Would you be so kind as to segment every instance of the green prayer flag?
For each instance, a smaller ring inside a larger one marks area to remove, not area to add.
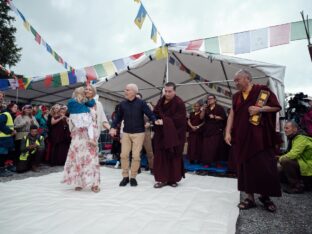
[[[61,82],[61,77],[60,73],[56,73],[58,74],[53,74],[52,79],[52,87],[60,87],[62,83]]]
[[[93,66],[99,78],[107,76],[107,74],[103,66],[103,64],[98,64],[94,66]]]
[[[208,52],[219,54],[220,54],[219,43],[218,37],[213,37],[211,38],[206,38],[205,41],[205,51]]]
[[[303,21],[297,21],[299,22],[295,22],[291,23],[291,36],[290,40],[292,41],[297,40],[306,39],[307,37]],[[312,19],[310,19],[309,22],[309,26],[310,36],[312,33]]]

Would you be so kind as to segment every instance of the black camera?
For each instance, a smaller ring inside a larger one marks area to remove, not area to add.
[[[308,95],[304,95],[301,91],[301,93],[298,93],[288,101],[289,106],[286,111],[286,119],[291,120],[293,120],[300,125],[300,121],[303,115],[308,112],[309,108],[309,104],[307,99]]]

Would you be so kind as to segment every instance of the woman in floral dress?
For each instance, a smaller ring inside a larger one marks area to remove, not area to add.
[[[100,167],[98,153],[98,146],[94,146],[89,143],[89,139],[88,132],[87,128],[76,128],[69,120],[69,124],[72,138],[70,147],[68,153],[66,162],[64,168],[64,174],[63,183],[75,185],[75,190],[79,191],[86,188],[91,188],[92,191],[96,193],[100,191]],[[97,122],[98,115],[97,112],[97,105],[95,105],[89,109],[92,117],[94,132],[94,139],[98,140],[100,131]],[[96,89],[92,86],[87,86],[85,89],[85,94],[88,99],[92,99],[96,94]]]

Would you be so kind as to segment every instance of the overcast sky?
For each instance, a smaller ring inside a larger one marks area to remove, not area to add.
[[[113,60],[157,47],[150,39],[151,23],[147,18],[141,31],[133,22],[139,7],[133,0],[27,0],[12,0],[30,23],[52,47],[58,53],[73,67],[78,68]],[[301,20],[300,11],[302,10],[312,18],[312,0],[214,0],[142,0],[147,10],[166,42],[178,42],[221,35],[266,27]],[[238,56],[242,57],[286,66],[285,86],[286,92],[297,92],[302,91],[312,96],[312,65],[307,48],[307,40],[294,41],[289,44],[261,50]],[[16,17],[15,25],[17,29],[17,44],[23,48],[21,61],[12,69],[17,73],[29,76],[38,76],[65,71],[62,65],[56,62],[49,53],[36,43],[32,34],[26,31],[20,18]]]

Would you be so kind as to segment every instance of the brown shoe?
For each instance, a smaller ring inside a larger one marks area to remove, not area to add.
[[[95,193],[101,192],[100,191],[100,190],[99,186],[94,186],[90,189]]]
[[[158,183],[154,184],[154,188],[161,188],[167,185],[167,183],[157,182]]]

